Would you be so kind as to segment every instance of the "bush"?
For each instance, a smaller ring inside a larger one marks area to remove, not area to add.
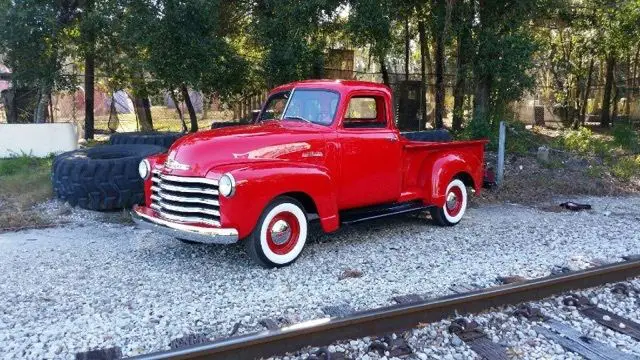
[[[640,155],[636,156],[631,156],[623,157],[613,164],[611,168],[611,173],[615,176],[624,180],[628,180],[633,177],[640,176]]]
[[[618,124],[613,127],[612,135],[614,139],[614,143],[620,146],[625,149],[629,149],[633,150],[639,148],[639,142],[638,135],[630,125],[626,124]]]
[[[588,153],[592,151],[593,142],[592,144],[593,134],[591,130],[582,126],[580,129],[576,130],[569,131],[563,138],[563,146],[569,150],[581,153]]]

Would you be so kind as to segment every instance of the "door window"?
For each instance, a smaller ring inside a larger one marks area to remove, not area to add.
[[[343,123],[344,128],[386,128],[386,120],[384,116],[384,102],[382,97],[372,96],[357,96],[350,99]]]

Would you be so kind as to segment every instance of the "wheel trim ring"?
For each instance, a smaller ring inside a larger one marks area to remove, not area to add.
[[[455,202],[452,207],[449,205],[448,200],[445,204],[445,210],[449,216],[453,217],[457,216],[460,212],[462,208],[463,202],[464,200],[462,190],[457,186],[452,186],[447,195],[447,199],[451,195],[455,196]]]
[[[274,254],[281,255],[286,255],[294,249],[300,237],[300,225],[297,218],[293,213],[287,211],[279,213],[272,218],[266,229],[266,238],[268,247]],[[286,240],[282,242],[278,241],[279,242],[274,241],[271,230],[278,221],[285,221],[289,227],[289,234]]]

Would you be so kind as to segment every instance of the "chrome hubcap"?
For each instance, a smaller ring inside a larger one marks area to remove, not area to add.
[[[456,194],[452,192],[450,192],[447,197],[446,204],[447,207],[450,208],[450,209],[455,207],[458,199],[457,198]]]
[[[279,220],[275,222],[270,230],[272,239],[275,244],[281,245],[288,241],[291,235],[291,227],[285,220]]]

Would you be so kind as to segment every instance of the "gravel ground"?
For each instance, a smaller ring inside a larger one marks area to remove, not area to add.
[[[494,285],[498,275],[544,276],[555,266],[584,267],[594,258],[617,262],[621,256],[640,252],[640,197],[570,199],[591,203],[595,210],[580,212],[556,212],[558,206],[487,205],[471,208],[461,224],[452,228],[439,228],[423,217],[403,217],[350,227],[328,236],[316,231],[299,261],[287,268],[264,270],[252,264],[240,246],[190,245],[118,222],[123,218],[118,214],[109,217],[111,222],[104,222],[104,215],[77,210],[69,211],[57,203],[49,203],[41,211],[58,213],[59,219],[70,222],[58,228],[0,234],[0,310],[0,357],[10,359],[72,358],[75,352],[119,345],[127,356],[168,348],[170,340],[192,333],[201,333],[211,337],[227,336],[240,321],[239,333],[261,329],[257,322],[265,317],[282,318],[292,323],[324,316],[321,307],[346,303],[359,310],[389,304],[392,296],[410,293],[441,295],[450,293],[449,287],[456,284]],[[434,324],[421,329],[434,341],[447,342],[446,324]],[[356,277],[339,280],[345,271]]]

